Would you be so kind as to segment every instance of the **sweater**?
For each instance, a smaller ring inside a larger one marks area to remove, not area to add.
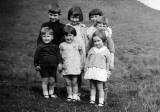
[[[60,55],[58,46],[55,45],[51,43],[47,44],[42,43],[42,44],[39,45],[36,50],[34,57],[34,66],[39,66],[37,65],[44,66],[57,66],[60,60]]]
[[[110,53],[108,49],[106,48],[108,47],[104,47],[100,49],[98,49],[94,47],[92,47],[89,52],[88,54],[86,63],[85,68],[90,68],[95,67],[103,69],[108,69],[107,66],[108,68],[108,64],[110,61]]]

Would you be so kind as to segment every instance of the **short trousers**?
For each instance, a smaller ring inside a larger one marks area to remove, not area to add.
[[[41,66],[40,74],[42,78],[52,77],[56,79],[57,67],[53,66]]]

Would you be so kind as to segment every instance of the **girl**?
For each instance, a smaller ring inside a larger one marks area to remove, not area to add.
[[[77,34],[75,28],[69,25],[66,25],[64,29],[65,35],[65,42],[62,42],[59,47],[60,48],[60,52],[62,59],[62,73],[66,82],[67,93],[68,93],[67,101],[75,101],[80,100],[79,96],[78,95],[78,88],[77,79],[81,72],[82,65],[81,64],[81,58],[79,58],[83,55],[83,51],[82,46],[75,42],[74,40]]]
[[[73,8],[69,9],[68,14],[68,19],[70,22],[66,25],[69,25],[75,28],[75,29],[77,33],[78,34],[74,37],[74,41],[82,46],[83,55],[81,55],[82,64],[84,67],[84,64],[86,56],[86,45],[87,41],[86,34],[86,26],[80,22],[84,21],[83,20],[83,15],[82,11],[80,7],[74,6],[76,7],[71,7]],[[81,81],[82,83],[81,79],[81,75],[79,75],[78,80],[79,91],[80,89],[81,91]],[[80,96],[80,93],[79,94]]]
[[[87,79],[89,79],[90,83],[90,103],[93,104],[95,103],[96,92],[96,88],[98,89],[99,101],[98,107],[99,106],[103,106],[104,104],[104,90],[103,83],[107,81],[107,78],[109,78],[109,69],[110,57],[110,53],[108,49],[105,45],[107,39],[106,38],[105,32],[102,30],[97,30],[93,35],[92,40],[93,44],[94,44],[92,48],[89,50],[86,62],[85,69],[85,74],[84,78]]]
[[[45,26],[46,27],[42,27],[40,33],[41,33],[41,37],[42,43],[38,46],[37,47],[34,58],[34,65],[37,71],[39,71],[42,78],[42,86],[43,94],[45,98],[49,98],[49,96],[56,99],[57,95],[55,95],[55,90],[54,92],[55,87],[56,75],[57,67],[60,60],[60,55],[58,46],[57,46],[51,42],[54,40],[55,40],[54,35],[54,34],[53,30],[49,27]]]

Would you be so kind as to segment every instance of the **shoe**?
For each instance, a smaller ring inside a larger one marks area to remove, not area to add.
[[[67,102],[71,102],[73,100],[71,98],[67,98],[66,100]]]
[[[49,97],[49,95],[44,95],[44,98],[48,99]]]
[[[55,100],[58,96],[55,94],[51,94],[50,96],[51,98],[55,98]]]
[[[95,101],[92,100],[88,103],[92,104],[95,104]]]
[[[99,103],[98,105],[99,107],[103,107],[104,105],[104,103]]]

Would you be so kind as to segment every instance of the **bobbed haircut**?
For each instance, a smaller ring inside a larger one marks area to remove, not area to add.
[[[102,39],[103,42],[106,42],[107,38],[106,37],[105,31],[103,30],[96,30],[93,34],[92,38],[92,42],[93,44],[93,39],[96,35],[97,36]]]
[[[64,34],[65,36],[69,34],[73,34],[75,37],[77,34],[75,28],[69,25],[66,25],[64,28]]]
[[[95,24],[95,26],[98,24],[102,23],[108,25],[109,21],[108,23],[108,18],[105,16],[101,16],[103,17],[98,18]]]
[[[73,6],[75,7],[70,8],[68,12],[68,20],[70,20],[71,16],[77,17],[78,15],[79,17],[79,21],[83,21],[83,14],[81,8],[77,6]]]
[[[89,13],[89,21],[91,17],[92,16],[96,15],[103,16],[103,14],[102,10],[98,9],[92,9]]]

